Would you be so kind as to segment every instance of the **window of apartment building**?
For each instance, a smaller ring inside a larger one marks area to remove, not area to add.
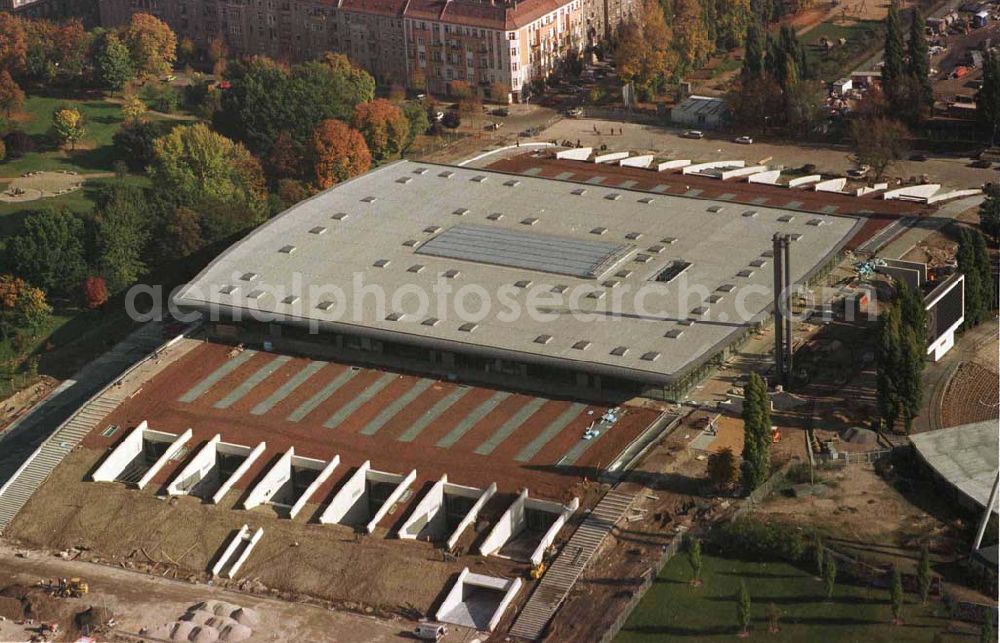
[[[512,41],[516,40],[517,38],[516,32],[509,32],[508,35],[508,39]]]

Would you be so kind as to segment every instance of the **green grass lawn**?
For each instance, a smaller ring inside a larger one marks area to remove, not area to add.
[[[880,21],[858,21],[842,25],[829,21],[820,24],[802,36],[802,41],[806,48],[810,63],[818,78],[828,82],[833,82],[846,74],[863,58],[873,53],[878,48],[882,46],[881,25]],[[824,37],[836,44],[832,49],[827,50],[819,45],[819,40]],[[843,45],[838,44],[841,37],[848,41]]]
[[[838,583],[832,600],[826,601],[822,581],[797,567],[781,562],[756,563],[705,555],[703,559],[703,586],[690,587],[691,570],[685,555],[681,554],[671,560],[632,614],[616,640],[621,643],[632,643],[670,640],[705,641],[735,641],[739,630],[735,598],[741,579],[745,581],[751,595],[753,620],[750,640],[835,642],[968,641],[971,637],[945,633],[949,620],[934,615],[935,609],[943,613],[941,603],[932,603],[925,607],[914,603],[914,596],[908,596],[903,612],[904,625],[892,626],[889,591]],[[768,634],[765,611],[771,602],[783,611],[778,634]]]

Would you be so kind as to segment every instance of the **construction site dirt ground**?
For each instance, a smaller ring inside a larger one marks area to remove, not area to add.
[[[27,595],[32,606],[34,620],[58,623],[63,634],[55,640],[75,640],[80,633],[75,616],[91,607],[109,613],[117,622],[114,627],[98,634],[101,641],[134,640],[141,630],[178,619],[190,607],[203,601],[219,600],[254,609],[261,620],[249,642],[280,641],[312,641],[384,643],[409,640],[410,623],[401,620],[379,618],[266,597],[253,596],[203,584],[195,585],[160,577],[141,574],[114,566],[92,564],[78,560],[63,560],[47,552],[18,550],[5,544],[0,544],[0,596]],[[54,598],[34,586],[41,579],[80,577],[89,584],[89,594],[80,598]],[[9,619],[0,623],[0,641],[28,640],[31,626],[19,625],[11,615],[4,614]]]

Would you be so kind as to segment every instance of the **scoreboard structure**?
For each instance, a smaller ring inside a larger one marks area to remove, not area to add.
[[[927,352],[935,362],[939,360],[954,346],[955,333],[964,321],[965,289],[964,274],[954,273],[928,293],[924,299],[925,308],[927,312],[928,338],[929,342]]]

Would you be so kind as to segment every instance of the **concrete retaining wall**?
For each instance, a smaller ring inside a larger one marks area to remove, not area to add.
[[[490,498],[496,493],[497,489],[496,483],[492,483],[479,497],[477,501],[462,520],[456,527],[446,543],[449,550],[454,548],[464,531],[474,523],[483,507]]]
[[[629,167],[645,168],[649,167],[653,160],[653,155],[640,155],[629,158],[623,159],[619,162],[620,166]]]
[[[553,542],[561,529],[571,515],[575,512],[579,505],[579,498],[574,498],[569,504],[563,507],[555,503],[549,503],[532,499],[528,499],[526,505],[528,509],[547,511],[551,511],[557,507],[563,510],[559,514],[559,515],[541,539],[538,545],[532,554],[530,560],[533,565],[537,565],[541,563],[544,557],[544,553]]]
[[[370,461],[365,460],[340,488],[320,517],[319,522],[323,524],[332,524],[339,523],[359,499],[366,494],[366,475],[370,467]]]
[[[819,182],[814,185],[814,190],[820,192],[841,192],[846,185],[847,181],[846,177],[842,177]]]
[[[693,174],[702,172],[708,170],[720,168],[741,168],[746,166],[746,162],[742,160],[729,160],[725,161],[720,161],[700,163],[686,166],[682,168],[682,174]]]
[[[628,158],[630,152],[613,152],[598,155],[594,157],[594,163],[600,164],[603,163],[607,163],[623,159]]]
[[[924,185],[907,186],[887,191],[882,196],[883,200],[905,199],[922,200],[928,199],[934,196],[940,188],[940,184],[922,184]]]
[[[91,476],[92,481],[102,481],[113,482],[129,463],[143,450],[143,434],[149,424],[144,420],[124,439],[114,449]]]
[[[194,432],[189,428],[175,439],[167,449],[147,471],[143,477],[138,481],[137,487],[142,490],[158,473],[167,463],[177,455],[191,437]]]
[[[763,173],[767,173],[767,166],[761,165],[756,165],[735,169],[722,171],[718,177],[722,180],[726,180]]]
[[[809,175],[789,180],[788,185],[789,188],[794,188],[807,185],[821,181],[822,177],[819,175]]]
[[[750,183],[755,183],[773,185],[777,184],[781,174],[781,170],[769,170],[756,173],[749,176],[748,181]]]
[[[576,148],[561,150],[556,153],[556,158],[559,159],[576,160],[585,161],[589,158],[593,151],[593,147],[582,147],[580,148]]]
[[[659,172],[675,169],[680,169],[691,165],[692,161],[690,160],[669,160],[657,164],[656,169]]]
[[[465,593],[465,586],[480,587],[504,593],[486,626],[489,631],[493,631],[502,619],[504,613],[516,596],[523,583],[521,578],[510,579],[493,577],[473,573],[466,567],[462,571],[435,614],[435,619],[442,622],[448,622],[466,627],[475,627],[472,623],[465,621],[449,620],[449,614],[455,612],[463,602],[463,597]]]
[[[937,194],[927,198],[926,203],[931,204],[954,199],[977,195],[982,193],[982,189],[967,189],[963,190],[958,190]]]
[[[248,495],[244,503],[243,508],[248,510],[270,501],[271,497],[291,478],[291,460],[294,455],[294,447],[290,447],[269,470]]]
[[[414,469],[405,476],[399,483],[387,499],[375,513],[372,518],[366,526],[367,533],[373,533],[378,524],[414,481],[416,477],[416,470]]]
[[[291,508],[289,518],[294,519],[297,514],[301,511],[319,488],[330,476],[334,470],[340,463],[340,455],[335,455],[323,468],[320,473],[296,501]]]
[[[525,524],[525,506],[529,491],[525,488],[494,525],[487,537],[482,543],[479,550],[481,555],[488,556],[500,550],[503,545],[523,529]]]
[[[235,484],[240,480],[259,457],[263,454],[266,449],[266,443],[262,441],[253,449],[244,461],[220,487],[212,497],[212,502],[217,505]]]
[[[217,445],[221,440],[221,434],[215,434],[174,478],[167,488],[168,495],[186,495],[190,489],[203,479],[216,464]]]

